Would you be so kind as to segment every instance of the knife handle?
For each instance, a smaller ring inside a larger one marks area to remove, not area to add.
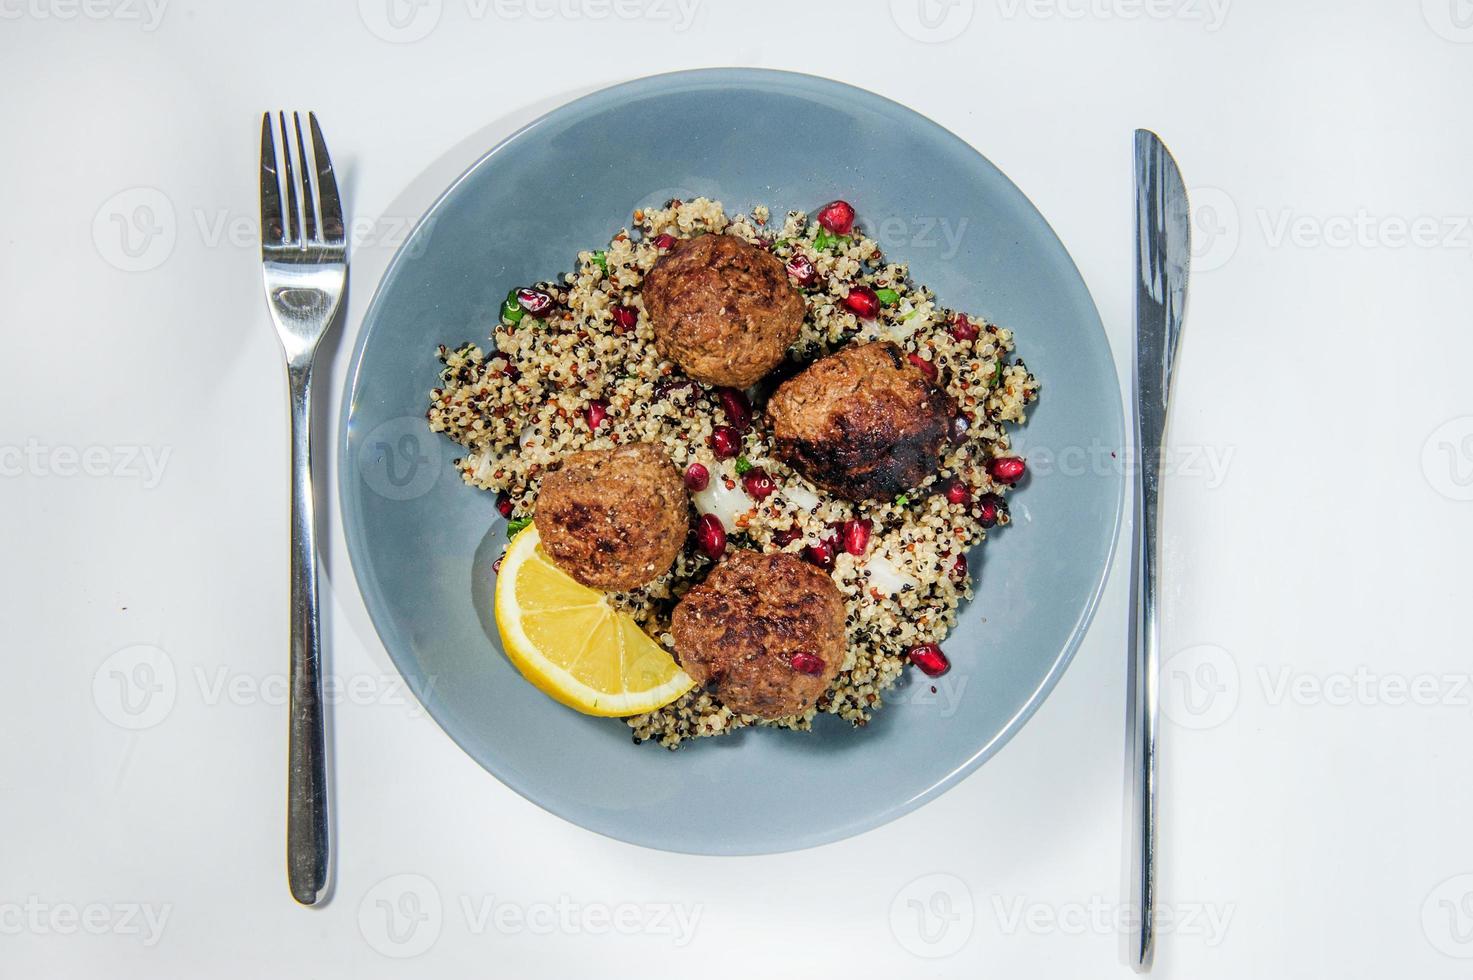
[[[1157,594],[1158,545],[1156,519],[1159,483],[1154,467],[1138,466],[1135,484],[1135,511],[1132,574],[1131,655],[1130,666],[1133,795],[1131,897],[1140,917],[1130,943],[1130,964],[1138,973],[1150,970],[1154,954],[1155,855],[1157,832],[1157,731],[1159,719],[1159,629]]]

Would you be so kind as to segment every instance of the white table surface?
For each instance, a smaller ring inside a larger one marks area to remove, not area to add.
[[[320,115],[363,239],[356,254],[346,334],[353,335],[389,253],[436,191],[502,134],[571,96],[630,77],[687,67],[735,64],[805,70],[870,87],[934,117],[991,156],[1037,204],[1071,250],[1098,304],[1124,378],[1131,326],[1131,129],[1148,125],[1167,137],[1194,192],[1199,243],[1171,437],[1182,453],[1168,484],[1164,790],[1159,977],[1468,977],[1473,955],[1469,628],[1473,531],[1473,190],[1467,97],[1473,77],[1473,17],[1466,1],[925,0],[867,3],[676,0],[422,0],[390,17],[389,0],[311,4],[113,0],[0,0],[0,118],[7,153],[0,189],[0,481],[5,677],[0,689],[0,973],[7,977],[582,977],[650,970],[708,977],[1120,977],[1126,576],[1117,562],[1104,604],[1067,676],[1025,730],[979,772],[921,811],[846,843],[764,859],[699,859],[620,845],[547,815],[488,776],[416,708],[366,620],[332,508],[322,581],[331,673],[345,685],[333,712],[338,864],[334,900],[316,911],[292,904],[283,877],[287,565],[285,385],[255,263],[257,113],[265,106],[313,107]],[[320,404],[330,438],[347,350],[337,351]]]

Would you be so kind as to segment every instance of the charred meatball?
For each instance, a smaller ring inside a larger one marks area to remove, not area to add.
[[[689,525],[689,504],[683,482],[664,450],[654,444],[638,443],[613,449],[579,452],[566,457],[558,470],[544,477],[534,509],[542,547],[559,567],[584,585],[605,590],[625,590],[643,586],[666,572],[685,543]]]
[[[719,700],[734,712],[769,718],[789,717],[810,708],[832,683],[845,657],[845,608],[839,591],[828,575],[788,553],[762,554],[742,549],[714,569],[704,583],[690,590],[673,612],[671,629],[682,668],[699,684],[714,685]]]
[[[709,384],[744,388],[752,386],[781,361],[800,333],[805,309],[803,298],[790,282],[784,264],[771,253],[730,235],[709,234],[677,243],[654,267],[644,280],[643,298],[652,322],[657,350],[692,378]]]
[[[822,489],[849,500],[887,499],[918,485],[935,470],[952,431],[955,403],[892,343],[882,341],[845,348],[810,365],[806,370],[782,384],[768,401],[767,416],[778,455]]]

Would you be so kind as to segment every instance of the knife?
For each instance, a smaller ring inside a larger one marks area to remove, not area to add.
[[[1159,714],[1159,515],[1161,466],[1173,366],[1184,317],[1190,262],[1190,214],[1185,188],[1177,165],[1162,141],[1152,131],[1135,131],[1136,234],[1137,265],[1134,394],[1138,463],[1134,470],[1134,534],[1132,556],[1132,592],[1129,729],[1133,782],[1129,906],[1140,913],[1129,948],[1130,965],[1138,972],[1149,972],[1154,957],[1157,820],[1157,737]]]

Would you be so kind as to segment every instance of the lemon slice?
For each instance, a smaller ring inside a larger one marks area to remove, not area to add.
[[[531,683],[559,702],[589,715],[620,717],[648,712],[669,704],[695,686],[693,680],[627,614],[617,611],[602,592],[586,587],[556,567],[542,550],[536,525],[529,525],[513,539],[503,560],[495,591],[495,613],[504,648],[510,659]]]

